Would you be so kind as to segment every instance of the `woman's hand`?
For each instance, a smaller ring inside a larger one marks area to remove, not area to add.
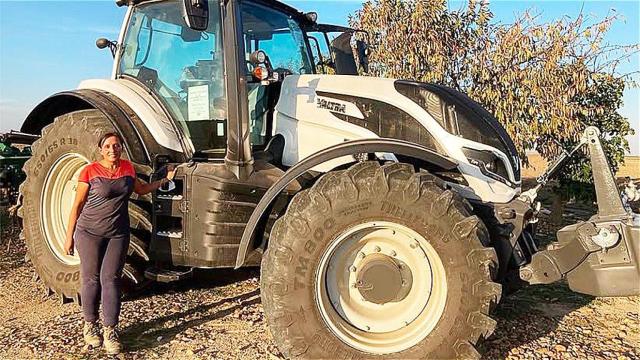
[[[167,165],[167,172],[166,179],[172,181],[174,177],[176,172],[175,167],[174,165]]]
[[[166,175],[164,178],[155,181],[151,183],[144,183],[138,179],[135,180],[134,185],[134,192],[139,195],[144,195],[158,189],[167,182],[172,181],[175,176],[176,170],[175,165],[167,165],[162,172],[166,169]]]
[[[72,237],[71,238],[67,238],[64,245],[64,250],[66,255],[74,256],[74,241]]]

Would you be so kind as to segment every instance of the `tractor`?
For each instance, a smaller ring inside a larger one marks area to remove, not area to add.
[[[7,206],[15,203],[19,194],[19,184],[24,181],[25,175],[22,170],[23,165],[31,155],[30,146],[39,136],[28,134],[24,134],[15,131],[11,131],[7,133],[0,133],[0,206]]]
[[[129,203],[131,242],[123,277],[131,289],[154,281],[167,282],[190,278],[194,270],[260,266],[261,302],[274,340],[283,355],[293,358],[479,358],[477,343],[492,334],[497,323],[490,314],[503,292],[523,284],[546,284],[566,278],[572,290],[597,296],[626,296],[640,293],[640,217],[626,208],[605,157],[597,128],[585,128],[580,145],[560,156],[532,189],[522,191],[521,162],[512,140],[495,117],[463,93],[441,85],[357,75],[367,70],[367,34],[356,29],[318,23],[317,13],[304,13],[275,0],[119,0],[115,4],[128,7],[118,40],[98,39],[96,46],[110,49],[114,59],[111,79],[82,80],[77,89],[56,93],[33,108],[20,131],[41,136],[32,146],[33,155],[23,167],[27,178],[20,188],[19,209],[30,260],[46,288],[64,300],[80,301],[79,257],[64,254],[65,231],[80,170],[99,156],[96,142],[103,133],[115,131],[124,139],[124,156],[134,163],[138,178],[153,182],[172,164],[178,170],[172,183],[147,196],[133,196]],[[540,206],[537,193],[581,146],[589,149],[599,212],[589,220],[562,228],[551,246],[541,250],[534,234]]]

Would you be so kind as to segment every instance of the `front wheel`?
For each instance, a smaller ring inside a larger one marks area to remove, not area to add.
[[[495,251],[488,247],[487,231],[479,218],[470,215],[469,204],[453,192],[443,189],[439,180],[428,173],[415,173],[411,165],[395,163],[381,166],[376,162],[362,162],[347,170],[327,173],[311,188],[301,192],[294,197],[285,215],[276,221],[271,234],[269,247],[263,258],[261,279],[263,303],[272,334],[281,352],[289,357],[322,358],[477,358],[476,343],[493,332],[495,321],[488,316],[491,306],[499,300],[502,288],[491,279],[497,262]]]

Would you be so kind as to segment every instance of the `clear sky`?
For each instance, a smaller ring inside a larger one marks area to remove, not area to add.
[[[112,0],[79,1],[14,1],[0,0],[0,132],[20,128],[22,122],[31,109],[48,96],[56,92],[75,88],[82,79],[105,78],[110,77],[112,60],[109,50],[100,50],[95,47],[95,40],[101,36],[116,40],[125,10],[116,6]],[[613,8],[625,18],[613,26],[605,40],[613,44],[640,44],[640,1],[548,1],[491,1],[490,6],[495,16],[494,20],[504,23],[511,23],[516,15],[529,8],[542,15],[540,21],[548,21],[565,16],[574,17],[581,11],[596,18],[603,18]],[[318,11],[319,21],[324,23],[347,24],[348,16],[361,8],[362,0],[328,1],[309,0],[304,1],[289,0],[285,2],[303,11]],[[640,90],[631,88],[625,92],[622,114],[628,118],[638,133],[632,139],[632,154],[640,155]],[[640,70],[640,55],[636,54],[631,61],[620,67],[621,72],[626,73]],[[467,1],[450,1],[449,8],[456,9]]]

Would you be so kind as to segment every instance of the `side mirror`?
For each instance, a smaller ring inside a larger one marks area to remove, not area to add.
[[[100,49],[109,48],[113,57],[115,57],[115,53],[117,45],[116,43],[105,38],[100,38],[96,40],[96,46]]]
[[[182,9],[183,17],[186,23],[191,29],[199,31],[203,31],[207,29],[208,25],[209,14],[208,9],[208,0],[183,0],[183,4]]]

